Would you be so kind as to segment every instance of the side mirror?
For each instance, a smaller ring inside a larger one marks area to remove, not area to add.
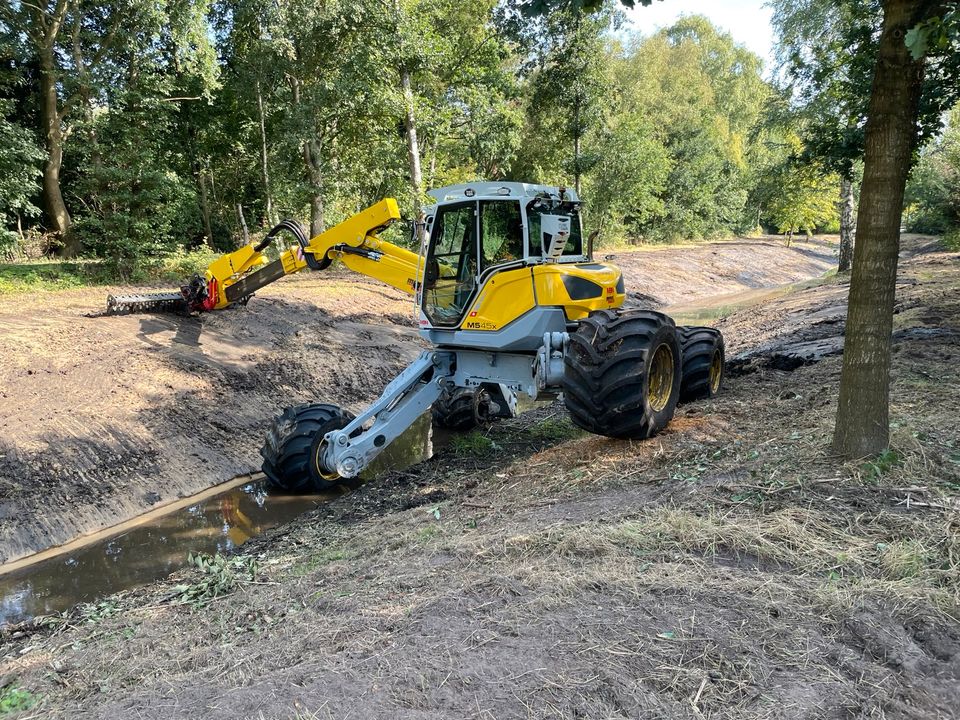
[[[544,257],[550,259],[557,259],[561,256],[570,236],[571,228],[571,217],[564,215],[541,215],[541,245]]]

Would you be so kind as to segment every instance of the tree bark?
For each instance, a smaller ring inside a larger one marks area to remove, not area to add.
[[[274,214],[268,168],[268,159],[267,140],[265,126],[265,115],[260,80],[256,80],[256,94],[258,106],[261,147],[261,173],[265,196],[265,215],[268,222],[271,226],[277,224],[277,219]]]
[[[580,134],[578,129],[574,138],[574,188],[578,198],[581,196],[581,173],[580,166],[581,144]],[[579,103],[576,104],[576,114],[579,123]]]
[[[904,40],[906,32],[918,22],[931,4],[922,0],[885,0],[882,32],[875,67],[865,133],[864,175],[857,217],[858,236],[854,252],[837,414],[833,442],[834,451],[843,456],[855,458],[877,454],[887,447],[889,440],[889,399],[892,320],[899,248],[899,235],[905,185],[917,136],[917,118],[925,61],[913,61]]]
[[[841,179],[840,194],[840,238],[838,272],[846,272],[850,270],[853,253],[854,241],[854,195],[852,181],[845,177]]]
[[[310,203],[311,207],[311,216],[310,229],[311,237],[315,237],[325,230],[323,197],[322,192],[322,175],[319,145],[314,138],[304,143],[303,152],[311,187]]]
[[[243,207],[241,203],[236,203],[236,211],[242,235],[242,245],[247,245],[250,241],[248,228],[243,211]]]
[[[416,125],[415,106],[410,74],[406,68],[400,72],[405,105],[405,132],[407,141],[412,191],[413,191],[414,217],[418,216],[420,209],[420,199],[423,189],[423,182],[421,166],[421,157]]]
[[[67,257],[74,256],[79,250],[79,244],[70,234],[72,220],[64,201],[60,184],[60,173],[63,155],[63,135],[57,95],[57,80],[53,50],[51,46],[40,49],[39,54],[40,116],[47,153],[43,168],[42,183],[42,191],[45,209],[54,231],[59,234],[63,245],[62,254]]]
[[[198,182],[201,194],[201,207],[206,235],[206,243],[211,249],[215,248],[212,230],[211,217],[205,172],[201,169],[198,176]]]

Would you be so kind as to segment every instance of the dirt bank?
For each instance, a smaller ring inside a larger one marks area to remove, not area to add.
[[[0,563],[132,517],[157,504],[180,498],[259,467],[258,451],[266,424],[286,405],[320,399],[359,409],[380,392],[388,380],[420,351],[410,298],[370,280],[341,271],[290,277],[262,291],[246,308],[191,318],[156,315],[89,317],[103,308],[108,288],[0,298]],[[774,285],[822,274],[833,264],[832,242],[820,239],[787,249],[776,239],[761,239],[617,254],[634,303],[662,305],[765,284]]]
[[[724,393],[715,400],[683,406],[667,431],[649,442],[619,442],[578,433],[555,405],[466,437],[426,464],[381,479],[247,545],[229,573],[235,587],[213,598],[223,576],[194,570],[32,627],[6,632],[0,650],[3,697],[23,701],[24,717],[75,718],[790,718],[957,718],[960,687],[960,451],[955,430],[960,401],[960,254],[926,252],[905,258],[902,268],[892,388],[893,451],[873,461],[840,463],[827,452],[841,358],[830,354],[786,368],[775,359],[776,338],[826,338],[840,326],[817,315],[844,286],[836,279],[723,320],[737,362]]]

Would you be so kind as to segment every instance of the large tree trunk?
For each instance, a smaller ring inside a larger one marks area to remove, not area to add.
[[[853,185],[849,178],[841,178],[840,195],[840,238],[838,272],[846,272],[850,270],[853,253],[854,241],[854,198]]]
[[[315,237],[325,230],[323,198],[322,193],[322,175],[319,145],[316,140],[312,139],[305,142],[303,151],[311,187],[310,203],[311,209],[310,236]]]
[[[574,138],[574,188],[578,198],[581,196],[581,171],[580,166],[581,144],[581,139],[578,130],[577,134]]]
[[[56,75],[52,48],[43,50],[39,53],[40,69],[39,77],[40,91],[40,115],[47,155],[43,169],[42,193],[45,209],[54,231],[58,233],[63,243],[62,255],[70,257],[76,255],[79,250],[79,243],[72,237],[70,232],[72,221],[64,201],[60,184],[60,175],[63,153],[63,136],[57,96]]]
[[[409,71],[405,69],[400,72],[405,105],[405,132],[407,140],[411,182],[413,192],[414,212],[414,218],[419,214],[420,206],[420,197],[423,190],[423,181],[421,167],[421,157],[416,125],[414,97],[411,84],[411,79]]]
[[[277,220],[274,214],[268,168],[268,158],[267,141],[265,125],[265,115],[260,80],[256,80],[256,93],[258,106],[261,147],[261,173],[265,196],[265,214],[267,221],[271,226],[276,224]]]
[[[917,23],[930,3],[919,0],[885,0],[883,27],[874,74],[865,135],[864,175],[857,217],[858,236],[854,252],[838,407],[833,443],[834,450],[840,455],[855,458],[876,454],[887,447],[889,439],[889,398],[892,321],[899,247],[899,234],[905,185],[917,136],[917,118],[924,63],[912,60],[904,40],[906,32]]]
[[[201,193],[201,206],[202,214],[206,236],[206,243],[210,248],[215,249],[215,245],[212,230],[210,207],[206,181],[205,171],[202,168],[198,174],[198,183]]]

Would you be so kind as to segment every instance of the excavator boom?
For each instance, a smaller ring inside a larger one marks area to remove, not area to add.
[[[108,297],[108,314],[156,310],[178,310],[188,312],[201,312],[221,309],[237,304],[244,304],[254,292],[279,279],[308,268],[317,270],[327,268],[336,258],[352,270],[376,279],[410,294],[416,293],[422,268],[422,258],[416,253],[379,238],[379,233],[401,217],[396,199],[386,198],[310,239],[296,222],[286,220],[276,226],[261,240],[220,256],[209,265],[203,277],[198,276],[175,292]],[[275,260],[269,260],[265,252],[284,231],[295,236],[297,242],[283,249]]]

